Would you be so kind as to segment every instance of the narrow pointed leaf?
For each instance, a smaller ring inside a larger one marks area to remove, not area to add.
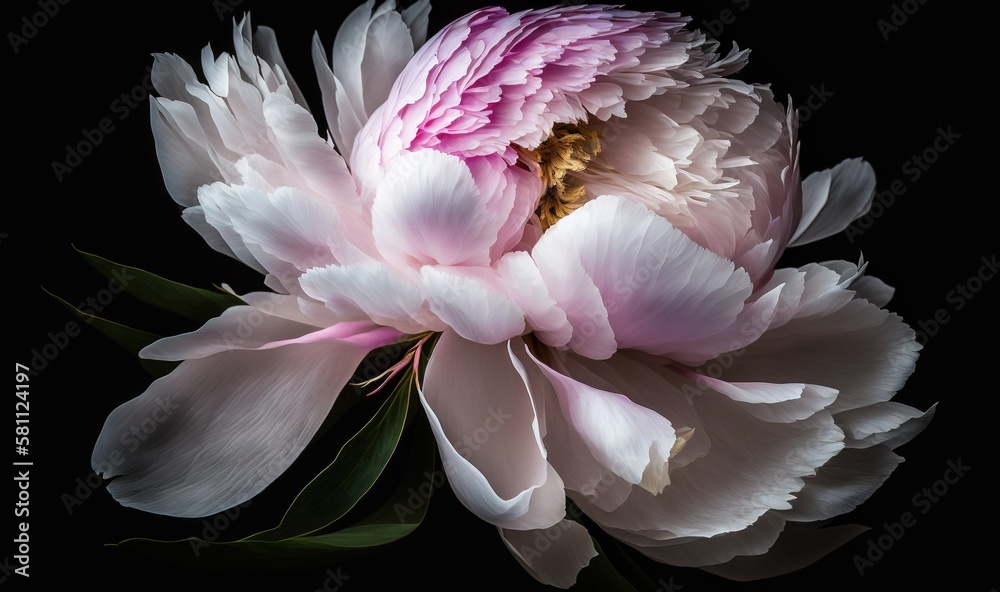
[[[253,535],[247,540],[272,541],[307,535],[325,528],[346,514],[370,490],[388,463],[400,440],[409,405],[409,373],[400,381],[380,409],[364,427],[342,447],[336,458],[300,492],[276,528]]]
[[[119,264],[99,256],[76,249],[81,256],[103,275],[120,286],[122,290],[149,304],[198,322],[204,322],[217,316],[229,307],[246,304],[236,296],[227,292],[206,290],[181,284],[140,269]]]
[[[65,300],[45,290],[52,297],[83,320],[87,324],[93,327],[132,354],[137,354],[145,346],[159,339],[159,335],[126,326],[82,311]],[[144,369],[154,376],[159,377],[168,374],[177,364],[173,362],[167,362],[156,360],[139,359]]]

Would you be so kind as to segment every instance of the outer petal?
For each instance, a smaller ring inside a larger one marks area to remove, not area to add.
[[[880,444],[892,449],[906,443],[926,427],[934,416],[936,404],[931,406],[926,412],[892,401],[888,401],[850,410],[838,414],[834,417],[848,436],[847,443],[848,447],[862,448]]]
[[[695,407],[711,440],[711,447],[705,456],[671,473],[671,485],[657,497],[637,488],[625,503],[613,512],[605,512],[588,504],[584,508],[587,514],[626,542],[648,547],[651,540],[667,541],[680,537],[709,537],[746,528],[772,509],[790,509],[794,494],[804,486],[804,478],[813,474],[843,448],[843,435],[826,412],[820,412],[807,419],[789,424],[758,421],[733,402],[711,391],[695,399]]]
[[[874,446],[866,449],[845,449],[819,470],[815,476],[807,478],[805,487],[797,493],[791,509],[779,513],[787,520],[808,522],[824,520],[849,512],[868,499],[885,481],[903,459],[884,446]]]
[[[870,164],[858,158],[844,161],[832,168],[812,173],[803,182],[803,211],[802,218],[788,246],[798,246],[822,239],[842,231],[852,222],[867,213],[874,197],[875,183],[874,171]]]
[[[675,429],[667,419],[652,410],[642,407],[621,394],[598,389],[563,374],[565,366],[558,371],[534,358],[535,363],[551,384],[562,414],[547,414],[550,423],[564,419],[572,437],[590,453],[605,469],[654,494],[659,494],[669,482],[667,461],[676,441]]]
[[[794,524],[787,524],[779,539],[765,554],[759,555],[737,557],[730,561],[719,565],[701,566],[704,570],[726,578],[741,581],[755,580],[782,575],[804,568],[868,529],[858,525],[846,525],[824,528],[800,527]]]
[[[216,513],[252,498],[286,469],[308,443],[331,408],[337,396],[370,348],[326,341],[256,351],[234,350],[184,362],[169,375],[154,382],[143,394],[115,409],[107,419],[92,456],[93,469],[111,480],[108,490],[121,504],[151,512],[182,517],[199,517]]]
[[[840,275],[818,264],[801,268],[805,273],[805,289],[789,320],[785,324],[767,331],[738,355],[719,378],[729,382],[809,383],[838,389],[839,395],[828,409],[834,413],[865,406],[890,399],[912,373],[919,348],[912,330],[897,316],[879,308],[865,300],[854,298],[855,294],[840,285]]]
[[[499,529],[503,542],[526,571],[542,583],[565,589],[575,584],[579,571],[598,555],[592,540],[585,527],[573,521],[564,519],[548,529],[522,530]]]
[[[269,193],[246,185],[229,186],[217,183],[198,190],[206,221],[214,227],[245,263],[271,274],[287,292],[302,294],[298,281],[303,272],[313,267],[334,263],[347,264],[365,261],[369,258],[344,237],[351,234],[333,205],[299,190],[284,186]]]
[[[550,527],[565,517],[565,500],[562,481],[546,460],[536,407],[525,369],[505,344],[486,346],[467,341],[449,330],[441,335],[428,364],[420,396],[435,435],[451,487],[461,502],[480,518],[504,528],[521,530]]]
[[[346,159],[352,151],[355,137],[375,109],[385,101],[391,84],[426,37],[428,15],[430,8],[428,0],[421,0],[397,13],[395,0],[384,1],[376,9],[374,0],[369,0],[352,12],[339,29],[332,51],[332,69],[325,55],[318,34],[313,39],[313,58],[323,95],[324,107],[332,138]]]
[[[699,567],[727,562],[738,556],[760,555],[765,553],[775,544],[786,522],[770,512],[763,516],[753,524],[743,529],[730,533],[725,533],[708,538],[701,538],[678,541],[672,541],[668,544],[636,547],[644,554],[658,561],[672,565],[687,567]]]
[[[641,206],[616,197],[604,196],[586,204],[548,230],[535,246],[531,254],[557,303],[567,312],[574,329],[574,337],[570,344],[578,353],[586,353],[573,342],[579,339],[592,340],[587,334],[589,318],[602,319],[604,311],[581,301],[588,293],[560,287],[559,266],[581,267],[599,291],[618,348],[629,348],[690,360],[704,359],[730,349],[731,336],[726,331],[732,327],[751,292],[751,286],[746,273],[694,242],[663,219]]]
[[[163,338],[147,346],[140,351],[140,358],[177,361],[205,357],[222,352],[251,349],[257,349],[271,342],[297,338],[318,328],[307,324],[289,320],[269,313],[254,306],[235,306],[226,310],[218,317],[209,320],[197,331]]]

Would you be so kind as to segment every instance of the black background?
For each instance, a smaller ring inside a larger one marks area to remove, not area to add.
[[[197,65],[206,41],[217,51],[231,51],[231,18],[251,10],[254,24],[274,27],[287,63],[324,126],[309,50],[314,29],[328,48],[351,5],[337,7],[331,1],[136,3],[71,0],[46,19],[39,2],[3,2],[3,32],[6,202],[0,223],[6,362],[26,363],[52,341],[65,345],[31,380],[30,580],[4,573],[3,587],[31,584],[69,588],[86,583],[116,589],[263,589],[303,591],[332,588],[329,572],[348,576],[341,590],[387,590],[419,585],[437,589],[532,589],[539,586],[515,563],[492,527],[471,516],[445,487],[433,496],[428,518],[414,535],[367,558],[278,573],[261,571],[261,561],[232,570],[176,566],[130,550],[104,546],[129,537],[180,538],[202,532],[202,521],[163,518],[120,507],[101,489],[67,512],[64,501],[90,473],[89,454],[109,410],[144,390],[150,379],[133,358],[90,327],[65,340],[59,336],[75,318],[42,288],[76,303],[99,293],[108,284],[73,251],[75,247],[200,287],[227,281],[240,293],[262,288],[258,274],[211,250],[183,221],[162,184],[152,142],[142,84],[153,52],[175,52]],[[929,336],[916,371],[896,400],[924,409],[940,401],[936,419],[922,435],[898,451],[907,459],[870,501],[842,520],[874,528],[812,566],[791,575],[755,583],[734,583],[701,572],[638,560],[648,578],[688,590],[876,590],[901,587],[989,592],[996,585],[995,400],[997,281],[968,284],[979,291],[959,305],[951,291],[972,279],[997,251],[996,100],[988,85],[995,74],[985,40],[992,34],[993,20],[969,3],[939,0],[853,3],[677,0],[628,4],[632,8],[680,11],[724,41],[754,50],[741,79],[771,83],[779,99],[789,95],[805,106],[801,135],[803,172],[829,167],[846,157],[863,156],[874,165],[882,192],[898,179],[906,189],[860,234],[836,236],[786,254],[785,266],[826,259],[871,260],[869,271],[898,289],[890,308]],[[224,536],[247,534],[269,525],[301,484],[284,478],[239,516]],[[104,316],[165,334],[193,329],[120,294],[105,306]],[[861,576],[853,560],[905,512],[916,512],[916,523]],[[58,179],[52,167],[107,117],[115,126],[78,166]],[[972,468],[922,515],[912,499],[944,477],[950,460]],[[959,135],[916,179],[910,160],[932,147],[942,128]],[[431,32],[478,4],[434,5]],[[135,90],[141,101],[126,112],[116,99]],[[943,314],[948,320],[932,332],[927,321]],[[23,18],[43,24],[29,36]],[[0,557],[14,555],[14,543],[7,542]],[[18,493],[8,488],[12,510]]]

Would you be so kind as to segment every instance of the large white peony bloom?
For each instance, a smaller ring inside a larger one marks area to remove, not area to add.
[[[470,511],[496,526],[513,555],[540,581],[567,588],[596,552],[586,529],[566,517],[566,496],[609,533],[660,562],[705,568],[733,578],[764,577],[801,567],[857,533],[850,527],[822,530],[802,527],[849,511],[873,493],[901,459],[891,450],[920,431],[932,415],[889,401],[912,371],[919,347],[901,318],[883,309],[893,291],[857,266],[839,261],[776,270],[783,249],[836,233],[868,210],[875,185],[872,169],[855,159],[800,181],[794,113],[776,104],[768,88],[727,78],[746,63],[745,51],[721,55],[679,16],[586,5],[509,14],[500,8],[481,9],[449,25],[426,43],[427,0],[397,12],[391,0],[376,8],[372,0],[352,13],[339,32],[329,62],[317,38],[314,55],[331,137],[324,139],[280,56],[272,31],[242,22],[234,30],[235,55],[202,52],[203,83],[177,55],[156,56],[152,124],[165,183],[189,223],[215,248],[259,270],[274,293],[257,293],[192,333],[161,340],[142,351],[146,357],[184,363],[110,415],[92,456],[95,469],[115,478],[108,487],[121,504],[173,516],[206,516],[250,499],[294,461],[366,354],[384,344],[406,342],[433,349],[419,391],[453,490]],[[112,466],[106,462],[124,432],[166,399],[176,406],[164,428]],[[247,313],[264,319],[249,336],[237,331]],[[487,425],[489,438],[467,445]]]

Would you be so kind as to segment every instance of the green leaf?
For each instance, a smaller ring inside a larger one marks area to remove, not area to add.
[[[49,292],[43,288],[45,292],[82,319],[85,323],[95,328],[116,343],[131,353],[136,354],[147,345],[159,339],[158,335],[123,325],[82,311],[65,300]],[[168,374],[178,363],[155,360],[140,359],[140,364],[151,374],[158,377]]]
[[[99,256],[76,249],[79,254],[102,274],[110,280],[118,283],[124,291],[149,304],[199,322],[203,322],[215,317],[228,308],[245,304],[241,299],[227,292],[206,290],[185,285],[136,268],[119,264]]]
[[[365,426],[342,447],[336,458],[299,493],[276,528],[250,536],[248,540],[280,540],[308,534],[321,530],[346,514],[372,487],[388,463],[400,440],[409,404],[410,374],[406,373],[379,410]]]
[[[188,565],[198,562],[219,567],[244,567],[249,561],[264,569],[280,569],[327,564],[333,560],[347,559],[369,552],[373,548],[392,543],[412,533],[425,518],[429,502],[428,498],[416,505],[412,499],[412,491],[423,491],[428,475],[434,475],[435,441],[426,419],[415,423],[411,431],[411,445],[407,447],[404,474],[394,492],[380,508],[357,524],[332,532],[272,541],[245,539],[233,542],[209,542],[195,538],[172,541],[161,541],[144,538],[135,538],[122,541],[120,545],[136,549],[166,560]]]

